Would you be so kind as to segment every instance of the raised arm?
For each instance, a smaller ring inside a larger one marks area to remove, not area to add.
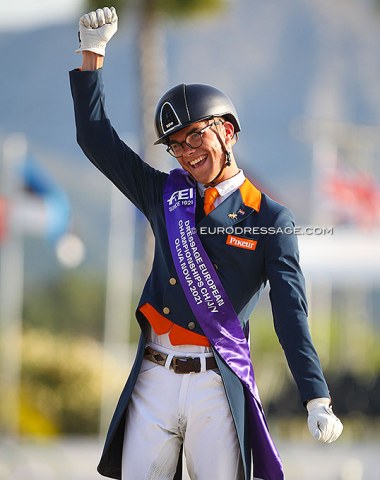
[[[142,161],[140,157],[121,140],[111,124],[105,110],[105,98],[102,77],[102,69],[107,43],[117,31],[117,17],[115,9],[106,7],[82,16],[79,22],[80,46],[77,52],[81,52],[83,59],[82,68],[70,71],[70,81],[74,104],[78,143],[89,160],[121,190],[149,219],[151,215],[152,208],[160,204],[162,195],[162,186],[166,178],[165,174],[154,169]]]

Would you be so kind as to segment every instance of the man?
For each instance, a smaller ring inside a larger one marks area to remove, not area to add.
[[[269,435],[255,383],[247,339],[249,317],[266,282],[270,282],[270,292],[275,328],[300,394],[309,414],[308,421],[312,436],[324,442],[334,441],[342,433],[342,424],[332,412],[329,392],[308,330],[303,277],[299,265],[295,235],[260,235],[260,232],[294,227],[292,213],[252,186],[238,166],[232,151],[240,126],[237,114],[229,98],[222,92],[208,85],[178,85],[166,92],[157,105],[155,124],[158,137],[157,144],[164,144],[182,167],[167,174],[153,169],[120,140],[110,123],[104,109],[104,95],[101,75],[106,44],[117,30],[116,10],[105,7],[80,18],[82,68],[70,72],[78,141],[85,154],[146,216],[152,227],[156,241],[152,271],[145,285],[136,313],[142,332],[135,362],[112,419],[98,471],[106,476],[131,480],[181,478],[182,449],[185,455],[187,468],[192,479],[247,480],[251,479],[251,455],[255,480],[280,480],[284,478],[280,459]]]

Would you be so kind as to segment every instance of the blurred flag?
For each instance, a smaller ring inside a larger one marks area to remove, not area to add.
[[[6,238],[7,226],[8,206],[7,200],[4,196],[0,196],[0,243]]]
[[[42,169],[32,157],[28,157],[21,167],[19,172],[20,178],[20,192],[16,195],[12,204],[12,219],[15,223],[16,228],[22,229],[23,233],[30,234],[43,235],[55,243],[59,238],[67,232],[70,222],[70,206],[68,198],[63,189],[59,187],[55,181]]]
[[[373,227],[379,224],[380,218],[380,189],[376,184],[374,178],[367,174],[360,172],[354,172],[341,169],[328,176],[324,184],[324,190],[328,197],[331,206],[338,218],[339,223],[345,223],[358,225],[362,227]]]

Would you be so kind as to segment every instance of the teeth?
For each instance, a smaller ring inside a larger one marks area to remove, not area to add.
[[[189,163],[190,166],[194,166],[199,163],[204,159],[206,158],[206,155],[199,157],[198,158],[191,161]]]

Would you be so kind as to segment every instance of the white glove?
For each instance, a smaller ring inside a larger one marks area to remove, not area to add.
[[[310,432],[314,438],[322,442],[329,443],[334,442],[341,434],[343,430],[343,426],[341,422],[334,414],[330,405],[330,398],[315,398],[307,403],[308,417],[308,427]]]
[[[107,43],[117,31],[118,18],[114,7],[105,7],[102,9],[97,9],[96,11],[92,11],[82,16],[79,21],[79,28],[80,46],[76,53],[83,51],[90,51],[100,55],[105,56],[105,48]]]

